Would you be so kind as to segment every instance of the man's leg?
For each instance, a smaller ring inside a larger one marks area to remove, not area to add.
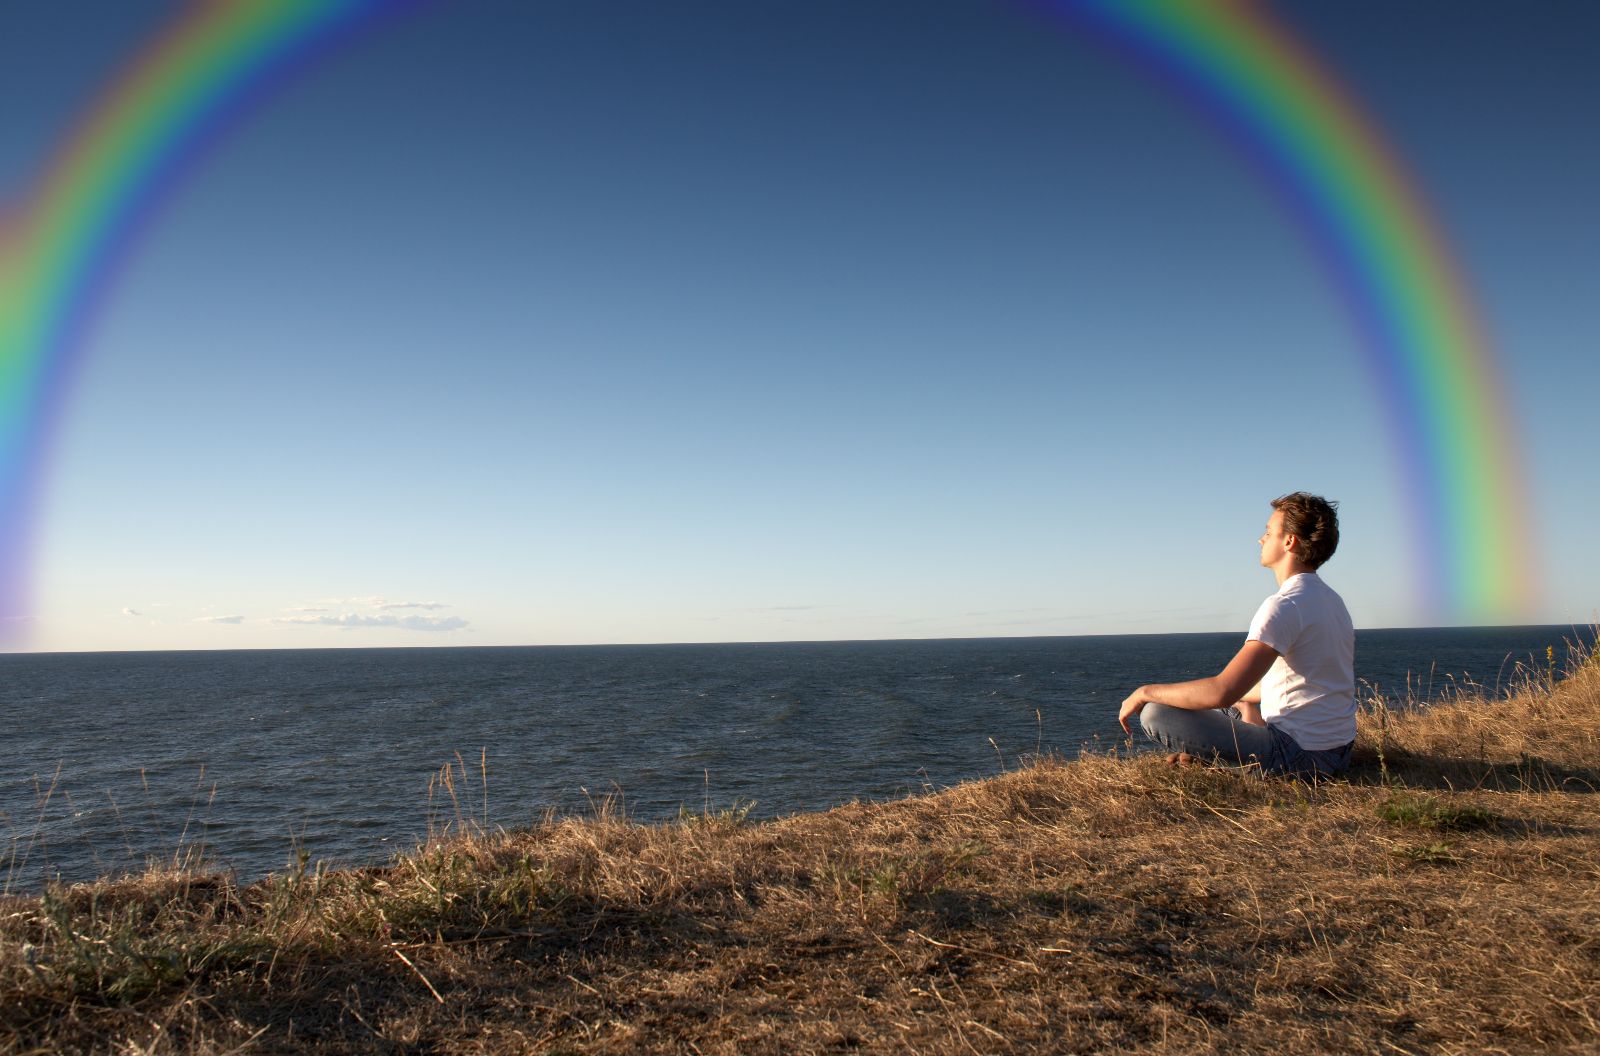
[[[1267,768],[1274,772],[1309,780],[1338,776],[1348,770],[1351,764],[1353,744],[1326,750],[1304,750],[1289,736],[1281,731],[1273,731],[1273,737],[1277,744],[1277,751]]]
[[[1230,712],[1223,710],[1194,711],[1150,702],[1141,709],[1140,722],[1146,733],[1171,751],[1184,752],[1205,759],[1216,757],[1235,764],[1255,763],[1266,764],[1272,756],[1273,741],[1268,728],[1242,722]]]

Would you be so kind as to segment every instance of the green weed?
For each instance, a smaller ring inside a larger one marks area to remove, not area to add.
[[[1417,828],[1445,831],[1458,831],[1496,828],[1502,819],[1496,814],[1471,805],[1451,802],[1442,796],[1403,791],[1395,791],[1377,808],[1378,817],[1391,823]]]

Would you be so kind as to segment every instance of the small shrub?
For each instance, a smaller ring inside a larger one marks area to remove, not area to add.
[[[739,828],[748,822],[751,813],[757,805],[756,799],[746,801],[735,801],[732,805],[714,811],[708,806],[701,812],[697,813],[690,810],[685,805],[680,805],[677,821],[680,825],[691,826],[699,826],[716,829],[728,829]]]
[[[1495,828],[1501,819],[1491,812],[1466,804],[1452,803],[1439,796],[1396,791],[1377,807],[1378,816],[1390,823],[1431,830],[1456,831]]]

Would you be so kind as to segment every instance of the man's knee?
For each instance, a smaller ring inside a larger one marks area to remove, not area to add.
[[[1140,724],[1146,735],[1153,739],[1160,739],[1162,730],[1168,726],[1167,719],[1169,714],[1175,710],[1168,705],[1152,702],[1147,704],[1140,710]]]

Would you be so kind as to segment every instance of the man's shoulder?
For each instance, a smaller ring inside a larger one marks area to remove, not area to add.
[[[1263,600],[1251,621],[1250,638],[1263,641],[1282,652],[1279,633],[1299,624],[1300,617],[1295,597],[1280,589]]]
[[[1295,602],[1303,600],[1325,600],[1342,602],[1341,596],[1314,571],[1296,574],[1284,583],[1276,596]]]
[[[1280,597],[1284,604],[1303,613],[1303,618],[1312,622],[1330,621],[1338,625],[1351,624],[1349,613],[1342,597],[1319,576],[1314,573],[1304,573],[1294,577],[1283,586]]]
[[[1314,596],[1315,586],[1306,582],[1307,576],[1303,574],[1292,577],[1286,581],[1273,593],[1263,600],[1259,608],[1262,613],[1298,608],[1305,600]]]
[[[1331,618],[1338,623],[1348,622],[1348,610],[1339,594],[1313,573],[1302,573],[1290,578],[1260,604],[1252,622],[1252,629],[1256,630],[1268,623],[1299,625],[1320,623]]]

